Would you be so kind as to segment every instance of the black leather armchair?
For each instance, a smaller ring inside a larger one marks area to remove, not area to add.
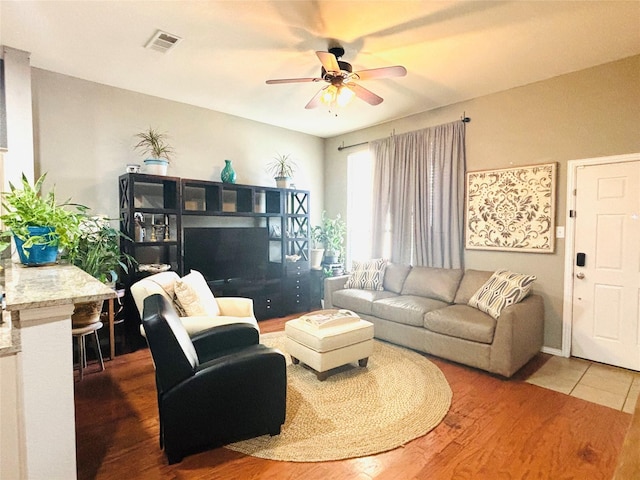
[[[160,426],[160,441],[170,464],[181,461],[183,456],[265,434],[278,435],[285,420],[286,400],[286,368],[284,356],[278,351],[259,344],[259,334],[253,325],[237,324],[211,328],[189,337],[172,305],[158,293],[144,300],[143,324],[155,366]]]

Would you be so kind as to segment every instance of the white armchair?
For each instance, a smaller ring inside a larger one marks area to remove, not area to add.
[[[140,280],[131,286],[131,292],[142,319],[144,299],[150,295],[158,293],[171,302],[179,313],[181,321],[190,336],[203,330],[217,326],[239,323],[247,323],[253,325],[259,333],[259,327],[253,311],[253,300],[248,298],[232,297],[218,297],[213,300],[218,307],[206,309],[210,312],[206,314],[190,315],[184,310],[195,310],[189,306],[181,304],[179,297],[180,290],[176,291],[176,283],[181,279],[176,272],[162,272]],[[213,299],[213,295],[209,296],[210,291],[201,291],[202,302],[205,306]],[[204,310],[201,308],[196,308],[195,311]],[[199,281],[200,273],[195,281]],[[192,271],[192,275],[197,272]],[[140,329],[144,336],[144,331]],[[204,286],[208,289],[205,282]]]

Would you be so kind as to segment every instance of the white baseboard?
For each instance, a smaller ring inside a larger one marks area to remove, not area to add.
[[[541,350],[544,354],[545,353],[558,356],[563,356],[562,350],[560,349],[543,346]]]

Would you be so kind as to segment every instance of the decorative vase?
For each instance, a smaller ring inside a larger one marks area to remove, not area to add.
[[[145,173],[153,175],[158,175],[165,176],[167,173],[169,162],[165,159],[144,159],[145,169]]]
[[[236,173],[232,167],[231,160],[225,160],[225,166],[221,172],[221,178],[222,182],[234,184],[236,181]]]
[[[25,241],[14,235],[14,239],[21,263],[25,265],[34,266],[45,265],[55,263],[57,259],[58,245],[57,241],[51,245],[42,245],[36,244],[26,248],[23,248]],[[56,237],[53,227],[44,227],[28,226],[30,236],[43,236],[48,239]]]

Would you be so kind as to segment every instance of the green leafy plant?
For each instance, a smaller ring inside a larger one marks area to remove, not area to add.
[[[311,235],[312,239],[316,245],[323,244],[325,248],[325,256],[337,255],[339,259],[344,258],[344,239],[346,232],[346,223],[341,218],[340,214],[337,214],[335,218],[331,218],[327,216],[325,211],[322,211],[321,224],[313,227],[311,231]]]
[[[135,137],[141,140],[133,147],[144,155],[148,155],[155,159],[161,159],[163,158],[170,162],[174,153],[174,149],[167,142],[168,137],[166,133],[161,133],[151,127],[147,130],[136,134]]]
[[[84,217],[80,225],[81,233],[77,247],[69,257],[69,261],[94,277],[104,283],[114,283],[118,277],[118,271],[123,270],[126,274],[131,266],[137,263],[132,256],[121,252],[119,242],[121,238],[128,239],[126,235],[111,226],[109,219],[101,216]]]
[[[267,171],[272,174],[276,178],[289,178],[293,177],[294,172],[297,167],[296,163],[293,161],[290,154],[278,154],[272,159],[274,160],[267,165]]]
[[[32,186],[23,173],[21,182],[22,188],[17,188],[10,183],[10,191],[2,193],[2,202],[4,213],[0,217],[6,230],[0,233],[0,251],[5,249],[10,245],[13,234],[24,241],[23,252],[28,255],[27,249],[35,245],[55,246],[70,253],[76,248],[81,233],[80,224],[86,210],[84,206],[72,203],[68,200],[61,204],[57,204],[53,189],[43,196],[41,190],[47,174],[43,174]],[[53,234],[31,236],[27,227],[53,227]]]

